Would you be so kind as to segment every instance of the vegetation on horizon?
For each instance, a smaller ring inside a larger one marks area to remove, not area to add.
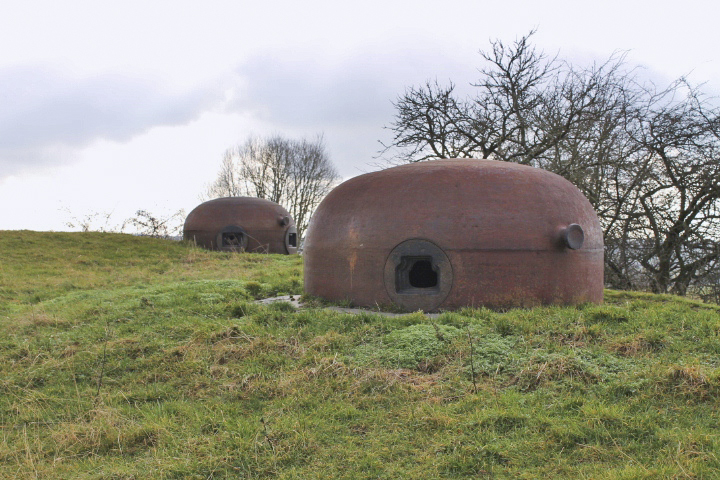
[[[220,169],[214,182],[210,184],[202,197],[208,200],[213,198],[247,196],[262,198],[277,203],[288,210],[296,225],[299,239],[303,238],[311,217],[318,205],[340,179],[338,172],[327,152],[322,134],[312,141],[305,139],[292,139],[279,135],[275,135],[266,138],[250,137],[243,143],[227,149],[224,155]]]
[[[389,317],[371,312],[352,315],[315,307],[298,310],[286,303],[263,306],[253,302],[258,297],[302,293],[301,257],[210,252],[182,243],[129,235],[90,233],[43,233],[0,231],[0,360],[4,367],[0,385],[0,477],[41,478],[384,478],[490,477],[515,478],[561,477],[670,478],[713,477],[720,468],[717,399],[720,392],[720,307],[677,297],[607,290],[606,304],[497,311],[469,308],[431,318],[420,313]]]
[[[436,81],[409,88],[395,100],[396,113],[389,127],[394,137],[383,153],[401,162],[460,157],[493,159],[530,165],[559,174],[581,189],[597,213],[603,229],[605,250],[605,282],[614,288],[700,296],[720,304],[720,104],[703,85],[694,85],[685,77],[660,87],[641,77],[639,67],[628,65],[624,54],[614,54],[604,61],[580,66],[558,56],[548,56],[532,44],[533,31],[510,44],[497,40],[480,53],[482,63],[472,83],[472,95],[459,94],[453,82],[443,86]]]

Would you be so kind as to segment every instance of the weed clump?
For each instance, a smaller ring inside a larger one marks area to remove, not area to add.
[[[258,304],[245,302],[241,302],[239,303],[232,303],[227,306],[227,311],[228,315],[232,318],[242,318],[247,316],[251,316],[257,312],[259,308]]]
[[[550,382],[559,382],[570,384],[579,382],[583,384],[592,384],[600,381],[600,376],[593,365],[574,355],[552,354],[548,355],[539,355],[532,358],[515,377],[511,383],[517,386],[521,391],[530,392]]]
[[[475,371],[480,375],[487,376],[491,376],[508,371],[512,371],[514,366],[521,362],[524,357],[522,350],[518,348],[519,341],[516,337],[505,336],[495,333],[488,333],[488,334],[477,336],[472,335],[469,341],[473,341],[473,357],[467,361],[472,360]]]
[[[660,384],[669,394],[682,396],[692,400],[700,401],[715,400],[720,392],[720,373],[716,371],[709,372],[697,366],[672,366],[661,380]]]
[[[463,333],[456,327],[444,325],[415,324],[391,332],[384,336],[379,345],[364,345],[359,348],[356,355],[361,362],[373,360],[384,366],[398,368],[430,370],[439,356],[448,352],[454,339]]]
[[[263,292],[264,290],[263,285],[256,281],[250,281],[245,284],[245,289],[250,296],[255,299],[259,299],[263,298]]]
[[[585,309],[584,313],[589,323],[599,323],[616,324],[628,322],[630,318],[629,312],[623,308],[612,306],[592,306]]]

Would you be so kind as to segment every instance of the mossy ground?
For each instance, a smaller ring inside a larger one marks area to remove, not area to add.
[[[0,232],[0,473],[0,477],[57,478],[436,478],[441,477],[556,478],[713,478],[720,469],[720,414],[720,308],[676,297],[607,291],[605,305],[495,312],[484,309],[466,309],[432,318],[416,313],[391,318],[373,313],[345,314],[319,308],[297,310],[286,302],[261,307],[252,300],[265,296],[302,293],[302,258],[270,255],[232,255],[203,251],[186,244],[116,234]]]

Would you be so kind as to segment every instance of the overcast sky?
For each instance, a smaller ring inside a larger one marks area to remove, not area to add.
[[[496,38],[509,43],[537,27],[534,45],[578,63],[606,60],[615,51],[628,51],[628,63],[642,66],[654,80],[669,81],[683,75],[714,93],[720,92],[720,4],[717,0],[697,1],[502,1],[297,1],[201,1],[3,0],[0,11],[0,229],[69,230],[65,223],[94,213],[112,214],[111,223],[119,224],[140,208],[162,215],[182,209],[189,213],[218,171],[223,151],[253,135],[281,134],[298,138],[323,134],[330,154],[344,179],[370,170],[393,117],[392,101],[408,87],[432,79],[464,85],[474,81],[482,60],[477,53]]]

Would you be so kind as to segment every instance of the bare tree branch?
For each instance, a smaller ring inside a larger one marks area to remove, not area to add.
[[[314,141],[289,139],[279,136],[266,138],[250,138],[243,145],[234,147],[226,151],[220,170],[214,183],[209,186],[204,196],[205,199],[233,196],[251,196],[270,200],[286,207],[295,220],[299,237],[303,237],[311,216],[317,206],[338,180],[339,176],[325,149],[323,137],[319,135]]]
[[[380,153],[391,161],[410,162],[439,158],[470,157],[511,161],[551,170],[573,182],[592,203],[603,225],[606,248],[606,282],[617,288],[644,288],[657,292],[687,293],[700,288],[720,293],[720,288],[708,289],[707,282],[719,277],[711,269],[719,263],[720,235],[720,111],[716,102],[682,77],[663,90],[637,80],[637,69],[627,67],[624,53],[613,54],[607,61],[580,68],[543,53],[531,45],[533,31],[511,44],[493,40],[488,51],[480,51],[484,64],[473,87],[476,95],[464,99],[457,97],[453,83],[446,87],[434,82],[409,88],[395,101],[396,116],[387,128],[393,132],[393,139]]]

